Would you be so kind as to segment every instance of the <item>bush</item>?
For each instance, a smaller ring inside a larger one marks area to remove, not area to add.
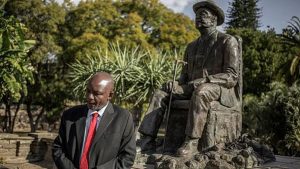
[[[300,108],[300,85],[297,83],[289,87],[281,83],[276,82],[271,84],[271,91],[264,93],[260,97],[248,95],[244,96],[244,132],[248,132],[253,135],[260,138],[264,141],[272,145],[275,153],[282,155],[287,155],[300,156],[300,116],[299,112]]]

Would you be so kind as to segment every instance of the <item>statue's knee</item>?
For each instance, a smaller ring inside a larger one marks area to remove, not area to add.
[[[163,91],[159,89],[156,89],[154,92],[154,97],[165,97],[166,96],[166,92]]]
[[[198,92],[203,91],[209,90],[209,89],[211,85],[210,83],[206,83],[202,84],[198,86],[196,86],[198,87],[194,90]]]
[[[194,90],[194,94],[199,95],[197,96],[206,95],[210,92],[208,92],[210,87],[210,84],[209,83],[205,83],[200,85]]]
[[[198,91],[194,91],[194,95],[197,97],[204,98],[208,98],[209,96],[209,92],[205,90],[196,90]]]

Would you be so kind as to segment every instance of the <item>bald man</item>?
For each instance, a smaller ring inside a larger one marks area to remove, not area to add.
[[[136,148],[133,122],[131,114],[127,111],[117,106],[110,103],[113,94],[114,84],[111,75],[105,72],[98,72],[91,77],[87,85],[86,96],[86,100],[87,104],[74,107],[65,111],[62,116],[61,123],[58,136],[55,140],[53,146],[53,159],[58,169],[123,169],[130,168],[133,164],[135,158]]]

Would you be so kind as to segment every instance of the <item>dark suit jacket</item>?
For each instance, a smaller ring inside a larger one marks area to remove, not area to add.
[[[188,64],[184,66],[180,78],[179,83],[184,84],[195,80],[203,77],[204,71],[205,69],[208,73],[208,83],[214,83],[220,85],[221,89],[221,96],[220,101],[224,106],[231,107],[235,104],[239,96],[236,91],[239,91],[237,83],[240,76],[239,74],[240,70],[240,55],[239,46],[236,38],[230,35],[216,31],[207,37],[201,37],[196,40],[192,42],[188,45],[186,50],[184,59]]]
[[[99,124],[89,152],[89,168],[106,169],[121,169],[130,168],[133,164],[136,152],[136,146],[133,121],[131,114],[127,111],[109,103]],[[85,105],[80,105],[72,108],[64,112],[61,119],[61,123],[58,136],[55,140],[53,146],[53,159],[58,169],[70,169],[79,168],[80,157],[82,148],[86,119],[88,111],[88,107]]]

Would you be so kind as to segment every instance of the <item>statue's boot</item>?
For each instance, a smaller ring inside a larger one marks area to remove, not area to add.
[[[198,146],[198,138],[191,138],[187,136],[184,142],[181,147],[177,150],[177,156],[182,157],[189,156],[193,154],[194,153],[198,152],[197,148]]]
[[[141,145],[140,143],[141,151],[143,152],[147,152],[145,153],[149,152],[154,153],[156,150],[156,142],[154,137],[148,136],[144,136],[141,140]]]

